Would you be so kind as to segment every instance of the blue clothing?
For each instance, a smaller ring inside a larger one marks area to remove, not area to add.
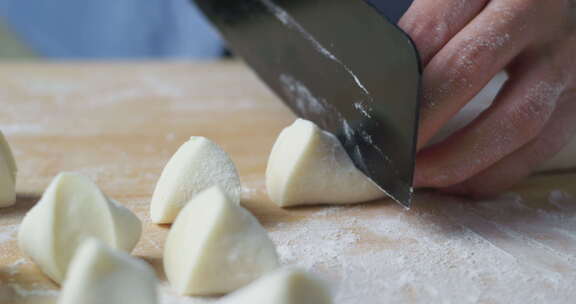
[[[223,43],[216,32],[190,0],[0,0],[0,16],[23,42],[42,56],[57,58],[140,58],[163,57],[212,58],[221,56],[223,49]]]

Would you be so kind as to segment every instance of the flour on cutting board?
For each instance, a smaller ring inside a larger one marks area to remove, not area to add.
[[[6,226],[0,227],[0,246],[4,243],[8,241],[14,240],[17,231],[18,225],[8,225],[10,226]]]
[[[518,194],[509,193],[492,200],[470,203],[455,198],[424,194],[418,195],[416,205],[421,207],[408,211],[390,206],[379,208],[372,204],[332,207],[324,207],[314,212],[308,212],[298,220],[273,223],[267,228],[276,245],[283,264],[294,265],[319,274],[331,283],[336,304],[362,304],[381,303],[382,299],[392,303],[567,303],[576,297],[573,285],[576,280],[576,199],[568,193],[559,189],[549,192],[541,210],[533,207]],[[30,261],[20,258],[3,269],[9,279],[6,286],[16,297],[57,297],[59,291],[43,286],[25,286],[10,278],[16,277],[22,267],[29,267]],[[162,304],[195,304],[214,303],[215,299],[178,296],[164,281],[160,287],[160,299]],[[4,241],[13,240],[18,225],[3,227],[0,233]],[[259,191],[249,187],[243,193],[249,197]],[[263,185],[253,184],[258,189]]]
[[[223,77],[221,81],[235,101],[231,103],[229,96],[224,96],[211,88],[180,75],[159,76],[145,71],[132,77],[132,81],[119,81],[106,75],[90,75],[80,79],[54,77],[54,74],[20,77],[15,77],[10,84],[21,93],[31,99],[42,100],[42,103],[35,102],[5,103],[13,97],[6,92],[0,92],[0,102],[2,106],[2,121],[0,121],[0,130],[7,136],[24,135],[102,135],[106,129],[114,127],[103,116],[94,114],[97,110],[104,111],[112,106],[131,108],[134,114],[122,117],[124,124],[146,125],[148,121],[154,121],[156,117],[140,117],[138,110],[143,104],[156,106],[160,112],[177,112],[193,110],[211,111],[223,109],[252,110],[260,104],[251,97],[238,98],[248,94],[243,82],[233,82],[234,74]],[[51,121],[51,116],[42,114],[50,111],[65,111],[70,113],[69,119],[58,122]],[[205,102],[189,102],[195,99],[205,100]],[[272,108],[276,106],[273,102],[265,104]],[[120,115],[114,112],[109,115]]]
[[[4,265],[0,270],[0,274],[2,271],[8,275],[5,281],[0,280],[0,303],[4,303],[3,301],[18,299],[27,299],[39,297],[46,298],[54,298],[58,296],[59,292],[58,290],[48,288],[37,283],[35,283],[25,287],[13,278],[19,275],[21,267],[31,264],[31,262],[25,258],[21,258],[8,265]]]
[[[576,279],[576,239],[574,235],[576,220],[574,215],[554,211],[545,212],[527,207],[518,195],[505,195],[495,200],[482,202],[472,206],[449,198],[434,212],[411,211],[381,212],[369,212],[359,220],[353,216],[367,207],[333,207],[322,210],[296,223],[281,223],[271,228],[271,236],[278,246],[283,263],[292,264],[329,276],[335,284],[336,304],[363,303],[376,303],[378,298],[390,303],[404,302],[417,303],[476,303],[480,302],[501,303],[567,303],[576,296],[573,284]],[[558,203],[562,206],[576,203],[564,200]],[[553,192],[550,197],[559,196]]]
[[[576,200],[573,196],[568,193],[558,189],[550,192],[548,197],[549,203],[553,205],[562,210],[571,205],[573,206],[572,208],[576,207]],[[565,204],[570,202],[571,200],[573,204]]]
[[[12,283],[10,283],[6,285],[13,290],[16,296],[21,298],[40,297],[56,297],[60,294],[58,290],[48,289],[36,289],[38,288],[27,289],[18,284]]]

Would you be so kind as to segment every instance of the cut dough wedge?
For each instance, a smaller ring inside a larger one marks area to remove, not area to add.
[[[10,206],[14,204],[16,199],[15,187],[17,167],[10,148],[2,132],[0,132],[0,207],[6,207]]]
[[[167,237],[164,254],[164,269],[169,281],[179,294],[186,295],[214,295],[228,293],[249,283],[262,275],[278,267],[278,258],[274,245],[263,228],[252,214],[228,198],[226,192],[218,185],[202,192],[190,201],[179,214]]]
[[[189,200],[202,191],[214,185],[220,185],[234,203],[239,204],[241,191],[240,180],[236,169],[230,157],[215,143],[204,137],[191,137],[189,141],[183,144],[167,163],[156,186],[151,203],[151,218],[153,223],[172,223],[182,208]]]
[[[61,173],[55,177],[44,193],[40,201],[27,213],[22,222],[19,230],[18,239],[21,250],[33,260],[45,274],[58,283],[62,282],[66,274],[70,262],[78,246],[87,238],[93,237],[102,241],[113,248],[120,249],[128,252],[132,250],[140,238],[141,232],[141,224],[138,218],[128,209],[106,197],[92,181],[81,175],[73,173]]]
[[[268,162],[266,174],[266,184],[269,197],[273,202],[282,207],[311,204],[341,204],[354,203],[372,200],[386,196],[383,192],[372,183],[362,172],[357,169],[335,136],[318,128],[314,123],[298,118],[292,125],[284,129],[280,134],[274,145]]]
[[[96,239],[91,238],[84,241],[78,249],[72,261],[60,295],[59,304],[123,304],[127,303],[154,304],[158,303],[157,282],[154,272],[149,265],[125,253],[111,248]]]
[[[285,268],[272,273],[237,291],[222,299],[218,304],[331,304],[332,300],[329,292],[322,282],[314,276],[303,271],[295,269]]]

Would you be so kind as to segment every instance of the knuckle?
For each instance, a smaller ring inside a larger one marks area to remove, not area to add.
[[[545,82],[541,82],[529,89],[523,102],[520,103],[516,106],[512,106],[508,122],[511,128],[515,130],[519,137],[523,138],[532,138],[538,135],[550,118],[556,107],[556,103],[563,90],[562,86],[552,85]]]
[[[534,112],[530,110],[525,110],[521,109],[514,112],[510,117],[508,124],[511,130],[510,134],[516,138],[514,141],[526,141],[535,137],[538,135],[544,124],[544,120],[542,115]]]
[[[427,38],[428,43],[436,45],[437,47],[444,44],[446,42],[451,38],[451,31],[450,24],[446,19],[438,18],[433,20],[429,25],[429,34]]]
[[[433,51],[445,43],[450,37],[450,31],[449,24],[444,20],[436,18],[428,18],[424,19],[413,20],[409,19],[405,22],[403,28],[415,42],[420,52],[426,57],[431,56]]]
[[[506,47],[510,39],[510,34],[493,31],[488,30],[480,37],[466,39],[457,46],[455,51],[445,60],[446,72],[451,80],[456,85],[460,87],[468,87],[472,85],[468,76],[473,77],[473,75],[483,75],[495,69],[496,67],[501,65],[498,58],[498,51]]]

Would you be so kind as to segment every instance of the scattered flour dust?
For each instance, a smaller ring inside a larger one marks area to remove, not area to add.
[[[18,225],[10,225],[6,226],[0,227],[0,247],[4,243],[8,241],[14,240],[18,227]],[[0,255],[1,257],[1,252]]]
[[[41,297],[56,297],[61,293],[57,290],[49,289],[37,289],[35,288],[31,289],[27,289],[18,284],[14,283],[10,283],[6,285],[13,290],[16,296],[20,298]]]
[[[19,274],[21,266],[32,263],[24,258],[21,258],[8,265],[4,265],[1,270],[8,275],[4,281],[0,280],[0,303],[5,303],[2,301],[12,301],[18,299],[43,298],[56,298],[59,294],[59,290],[49,289],[44,286],[40,286],[38,283],[34,283],[30,286],[24,287],[13,278]]]
[[[280,222],[268,227],[272,240],[276,243],[281,261],[284,265],[292,265],[317,273],[331,284],[336,304],[405,303],[571,303],[576,297],[576,201],[572,195],[560,189],[549,192],[545,208],[536,210],[518,194],[508,194],[492,200],[471,204],[447,197],[437,197],[430,194],[419,195],[417,205],[421,206],[408,212],[400,208],[374,208],[368,205],[325,207],[296,221]],[[216,303],[217,299],[178,296],[167,283],[163,282],[159,288],[160,304],[193,304]],[[57,290],[26,288],[10,280],[4,287],[17,297],[58,296]],[[22,265],[31,262],[21,259],[8,266],[7,273],[14,276]],[[0,236],[4,241],[13,238],[16,227],[9,226],[0,231]]]
[[[566,192],[557,189],[550,192],[548,197],[549,203],[557,207],[561,210],[565,208],[566,204],[567,203],[572,202],[573,207],[576,207],[576,200],[573,196]]]
[[[337,304],[367,303],[567,303],[576,298],[576,290],[572,287],[576,281],[576,239],[574,233],[576,218],[574,214],[543,212],[528,207],[520,196],[508,194],[498,199],[479,203],[472,206],[449,201],[433,210],[398,211],[393,214],[374,212],[360,218],[354,217],[363,206],[349,207],[329,207],[297,222],[280,223],[270,229],[283,263],[296,265],[320,274],[331,281]],[[553,190],[549,204],[566,204],[565,195]]]
[[[17,275],[19,271],[19,267],[22,265],[27,264],[27,260],[23,258],[19,259],[7,267],[7,273],[12,276]]]

